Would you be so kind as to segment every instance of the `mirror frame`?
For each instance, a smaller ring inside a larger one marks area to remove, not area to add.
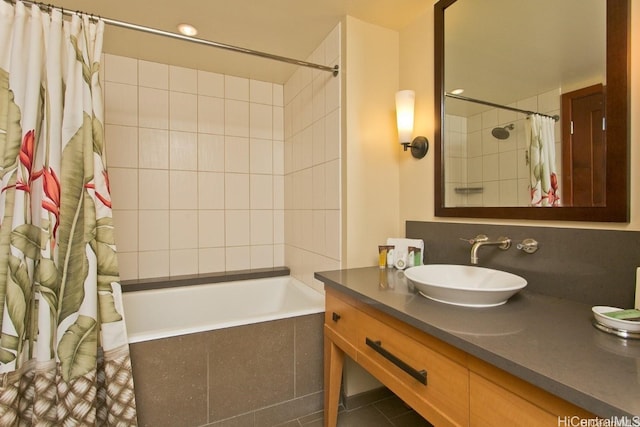
[[[445,9],[459,0],[440,0],[434,6],[434,23],[435,29],[434,40],[435,126],[434,130],[435,172],[435,217],[492,218],[513,219],[618,222],[629,222],[629,145],[629,95],[630,57],[629,52],[630,0],[606,0],[606,97],[605,106],[607,126],[606,183],[606,207],[445,207],[444,152],[442,145],[444,114],[444,37]]]

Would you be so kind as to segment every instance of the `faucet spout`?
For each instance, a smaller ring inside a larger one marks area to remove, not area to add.
[[[499,249],[506,250],[510,248],[511,244],[511,239],[507,237],[500,237],[497,239],[492,241],[488,239],[488,237],[484,235],[479,235],[474,239],[472,241],[471,254],[470,261],[472,265],[477,265],[479,260],[478,251],[480,247],[489,245],[494,246],[498,246]]]

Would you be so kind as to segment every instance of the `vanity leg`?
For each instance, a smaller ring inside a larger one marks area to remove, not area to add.
[[[324,340],[324,427],[335,427],[337,423],[337,418],[339,401],[343,367],[344,363],[344,352],[325,335]]]

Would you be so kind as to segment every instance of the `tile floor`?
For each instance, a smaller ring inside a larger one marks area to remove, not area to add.
[[[432,425],[409,407],[396,396],[392,396],[361,407],[348,410],[342,408],[339,412],[337,427],[432,427]],[[323,415],[321,411],[278,426],[279,427],[322,427],[323,423]]]

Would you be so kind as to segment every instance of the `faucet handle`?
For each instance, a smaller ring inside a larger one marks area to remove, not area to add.
[[[460,238],[460,240],[462,240],[472,245],[476,243],[477,242],[484,242],[489,240],[488,236],[481,234],[480,234],[473,238],[469,239],[465,238]]]
[[[522,241],[522,242],[517,244],[517,249],[521,250],[527,253],[531,254],[537,251],[538,249],[538,242],[535,240],[531,238],[527,238]]]

